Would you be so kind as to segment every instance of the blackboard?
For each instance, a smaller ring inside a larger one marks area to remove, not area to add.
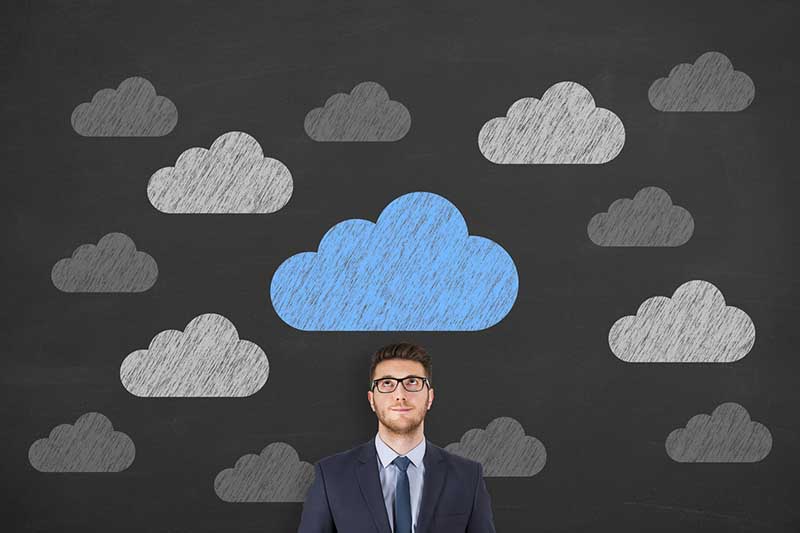
[[[380,345],[403,340],[422,344],[433,357],[436,399],[426,421],[426,436],[441,447],[501,416],[513,417],[547,447],[547,465],[535,477],[487,478],[498,531],[790,532],[800,529],[797,501],[799,440],[796,278],[796,171],[798,6],[789,2],[458,2],[219,2],[125,3],[20,2],[3,6],[2,59],[5,279],[2,427],[3,522],[13,531],[295,531],[301,503],[231,504],[214,493],[214,476],[243,456],[276,441],[289,443],[310,463],[373,438],[377,424],[365,398],[369,355]],[[352,217],[374,221],[391,200],[413,191],[433,191],[458,206],[472,234],[491,238],[512,256],[519,273],[519,295],[506,318],[486,330],[452,332],[301,332],[282,321],[269,302],[270,279],[280,264],[293,254],[315,250],[328,228]],[[220,313],[269,356],[270,379],[255,395],[239,398],[139,398],[120,385],[121,360],[165,329],[181,329],[200,313]],[[598,165],[497,165],[484,158],[476,145],[479,128],[521,97],[540,97],[549,86],[566,79],[578,82],[625,123],[626,141],[618,158]],[[683,282],[709,280],[756,324],[755,344],[745,358],[729,364],[633,364],[620,361],[608,347],[609,327],[651,296],[670,296]],[[295,189],[287,207],[268,215],[173,215],[154,210],[145,192],[149,177],[190,147],[206,147],[225,131],[250,133],[268,154],[290,167]],[[756,83],[755,100],[737,113],[662,113],[648,103],[648,87],[674,66],[712,50],[723,52]],[[57,475],[39,472],[28,461],[29,447],[53,429],[93,410],[101,413],[136,442],[136,461],[122,473]],[[412,112],[411,130],[398,142],[328,143],[310,140],[302,123],[309,110],[365,80],[377,81]],[[693,417],[733,400],[772,431],[773,449],[762,461],[745,464],[683,464],[665,453],[665,437]],[[158,261],[158,282],[142,293],[97,294],[60,292],[50,278],[54,263],[110,232],[122,232]],[[619,248],[596,246],[586,235],[590,217],[647,186],[659,186],[694,216],[694,235],[679,247]],[[179,121],[167,136],[133,138],[83,137],[69,123],[74,107],[131,76],[143,76],[178,107]]]

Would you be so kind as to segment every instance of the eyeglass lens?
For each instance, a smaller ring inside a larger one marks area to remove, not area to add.
[[[398,381],[402,381],[405,389],[410,392],[420,392],[424,386],[424,380],[418,377],[410,376],[400,380],[393,378],[388,378],[377,380],[376,385],[377,389],[381,392],[392,392],[397,388]]]

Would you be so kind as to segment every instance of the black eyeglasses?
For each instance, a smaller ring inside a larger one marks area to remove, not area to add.
[[[394,392],[397,386],[398,382],[403,384],[403,388],[409,392],[418,392],[422,390],[426,384],[427,384],[430,389],[430,384],[428,378],[417,376],[408,376],[404,378],[384,377],[379,379],[373,380],[371,391],[376,389],[381,393],[389,393]]]

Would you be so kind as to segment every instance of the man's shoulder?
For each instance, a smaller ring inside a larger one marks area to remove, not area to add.
[[[432,445],[452,467],[458,470],[477,471],[480,466],[480,462],[455,454],[450,452],[443,448],[433,445]]]
[[[363,459],[367,455],[369,455],[369,451],[368,447],[371,443],[374,447],[374,444],[371,440],[365,443],[362,443],[348,450],[330,455],[322,458],[317,462],[321,467],[325,469],[340,467],[351,464],[359,460],[359,458]]]

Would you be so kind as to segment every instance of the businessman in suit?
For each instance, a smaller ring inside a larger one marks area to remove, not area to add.
[[[424,419],[434,400],[431,358],[421,346],[401,342],[380,348],[372,357],[367,398],[379,421],[376,437],[348,451],[324,458],[315,465],[315,479],[306,496],[298,533],[495,533],[490,497],[485,486],[481,464],[450,453],[427,441],[424,435]]]

